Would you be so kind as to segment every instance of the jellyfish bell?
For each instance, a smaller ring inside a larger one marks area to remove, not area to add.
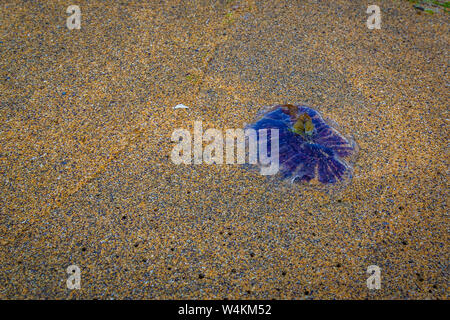
[[[292,183],[311,184],[316,184],[325,186],[349,183],[352,177],[352,169],[358,150],[356,143],[350,138],[343,135],[330,122],[326,122],[319,112],[309,107],[289,104],[268,107],[261,112],[257,120],[248,127],[259,129],[278,129],[279,133],[279,176],[283,179]]]

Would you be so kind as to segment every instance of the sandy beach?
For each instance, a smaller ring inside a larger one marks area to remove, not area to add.
[[[367,1],[168,1],[76,1],[81,11],[81,28],[71,30],[66,26],[68,1],[9,1],[0,3],[0,206],[0,299],[448,299],[449,242],[448,233],[448,137],[449,111],[448,74],[449,14],[436,6],[433,14],[416,10],[409,1],[375,1],[381,10],[381,29],[368,29]],[[359,147],[352,182],[337,191],[279,182],[240,165],[173,164],[171,133],[178,128],[193,130],[194,121],[202,121],[204,129],[242,128],[254,121],[260,108],[285,103],[308,105],[335,122],[344,134],[352,136]],[[369,290],[366,283],[369,265],[378,265],[381,271],[381,290]],[[69,265],[78,265],[81,271],[81,288],[73,291],[66,286]],[[173,108],[180,103],[189,108]]]

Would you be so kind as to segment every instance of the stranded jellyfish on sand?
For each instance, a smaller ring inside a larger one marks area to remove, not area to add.
[[[323,184],[334,184],[338,182],[347,183],[352,177],[352,162],[355,158],[357,151],[356,143],[352,140],[345,137],[323,119],[319,112],[305,106],[288,105],[273,106],[260,114],[260,119],[246,128],[257,130],[265,129],[279,129],[279,168],[282,178],[288,179],[292,182],[310,182],[317,181]],[[267,151],[270,155],[270,144]]]

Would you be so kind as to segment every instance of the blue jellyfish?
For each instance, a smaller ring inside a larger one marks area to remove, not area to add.
[[[277,105],[262,113],[259,120],[246,127],[257,131],[263,129],[278,129],[279,135],[279,171],[283,179],[288,179],[292,182],[298,183],[314,181],[318,181],[322,184],[334,184],[338,182],[348,183],[352,176],[352,168],[351,163],[355,158],[357,151],[357,144],[352,140],[345,137],[323,119],[319,112],[305,106]],[[270,140],[268,139],[268,150],[270,154]]]

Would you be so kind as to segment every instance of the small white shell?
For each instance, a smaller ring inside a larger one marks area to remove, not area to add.
[[[190,108],[188,106],[181,104],[179,104],[175,106],[174,109],[175,109],[184,108],[182,109]]]

